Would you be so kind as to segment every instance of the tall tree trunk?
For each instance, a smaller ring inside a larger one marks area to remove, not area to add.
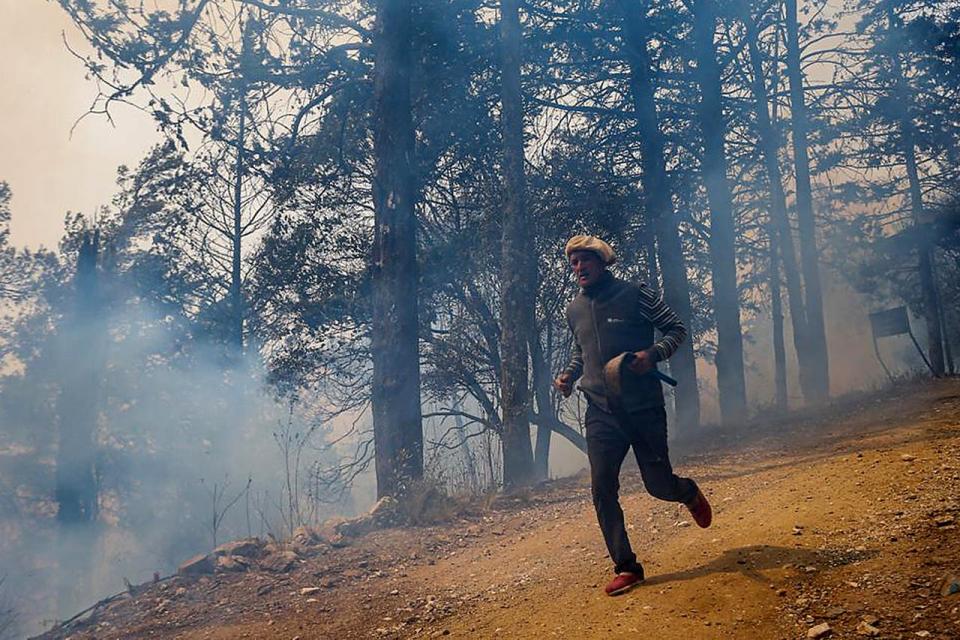
[[[534,390],[537,414],[544,416],[548,415],[556,417],[550,395],[551,379],[548,365],[537,335],[532,335],[530,345]],[[534,458],[534,480],[539,481],[547,480],[549,476],[549,459],[551,436],[553,431],[541,421],[537,425]]]
[[[641,146],[642,164],[642,184],[645,196],[647,212],[656,236],[660,267],[662,273],[665,300],[687,324],[692,321],[692,311],[687,274],[677,220],[673,206],[665,159],[664,144],[655,99],[655,91],[648,49],[648,37],[644,27],[641,3],[618,0],[618,6],[623,18],[623,33],[624,53],[630,68],[631,97]],[[690,336],[670,360],[671,374],[680,382],[675,390],[677,424],[684,429],[695,429],[700,423],[700,402],[691,326]]]
[[[716,358],[719,396],[722,420],[726,423],[741,421],[746,415],[746,400],[742,338],[740,321],[735,248],[735,232],[731,193],[726,173],[727,167],[724,145],[725,124],[723,114],[721,76],[714,43],[717,16],[715,4],[709,0],[697,0],[694,4],[694,45],[697,62],[696,74],[701,96],[698,107],[704,147],[702,170],[711,212],[710,237],[709,245],[712,264],[712,284],[718,343]]]
[[[772,338],[774,358],[775,407],[780,411],[785,411],[788,407],[786,364],[784,337],[784,328],[781,295],[780,255],[778,232],[771,226],[768,232],[769,238],[769,277],[771,296],[772,328]]]
[[[900,148],[904,158],[908,180],[912,217],[917,233],[917,241],[919,276],[924,308],[924,317],[926,322],[929,360],[935,376],[944,376],[945,370],[940,314],[933,261],[933,243],[928,225],[924,221],[924,207],[916,156],[914,124],[910,113],[913,100],[906,82],[898,52],[894,48],[890,53],[891,68],[895,79],[895,98],[894,103],[900,131]],[[902,33],[904,26],[888,4],[887,13],[891,33]]]
[[[416,250],[416,194],[413,171],[414,134],[411,110],[410,82],[411,64],[411,0],[379,0],[375,29],[374,106],[374,141],[375,171],[373,187],[375,229],[372,266],[373,306],[370,340],[373,364],[371,405],[373,418],[378,496],[403,494],[410,480],[421,479],[423,472],[423,447],[418,338],[418,302]]]
[[[505,488],[529,484],[534,475],[532,446],[530,440],[530,401],[528,367],[528,343],[534,327],[534,311],[536,264],[532,259],[532,234],[525,204],[524,148],[523,141],[523,113],[520,76],[521,43],[522,37],[519,15],[519,0],[502,0],[501,5],[502,84],[501,95],[501,123],[503,144],[504,200],[502,228],[501,293],[501,404],[503,416],[503,475]]]
[[[953,375],[956,373],[952,347],[950,338],[951,334],[947,320],[946,308],[943,302],[942,290],[939,279],[935,277],[934,280],[937,306],[939,310],[939,317],[942,342],[946,363],[946,374]],[[931,266],[934,274],[938,273],[937,264],[936,243],[931,245]]]
[[[487,431],[485,441],[485,457],[487,473],[489,480],[489,485],[487,488],[490,492],[497,490],[498,476],[498,468],[494,456],[493,431]]]
[[[242,249],[242,188],[245,171],[246,97],[245,90],[241,90],[239,124],[233,190],[233,219],[230,294],[230,326],[229,337],[235,357],[241,358],[243,354],[243,332],[244,316],[241,267]]]
[[[78,255],[74,287],[75,302],[73,314],[67,317],[61,333],[62,339],[60,356],[63,360],[57,410],[59,421],[59,439],[56,459],[55,494],[57,506],[59,569],[58,610],[61,615],[71,613],[84,599],[83,588],[90,584],[92,558],[97,538],[96,523],[99,514],[98,485],[96,474],[97,445],[96,440],[97,419],[100,405],[101,382],[105,365],[106,332],[98,270],[99,231],[84,236]]]
[[[811,361],[813,354],[807,345],[806,313],[804,306],[801,278],[797,262],[791,227],[786,208],[786,199],[779,162],[779,147],[776,134],[768,111],[769,101],[764,77],[761,55],[756,41],[757,33],[752,21],[746,16],[748,48],[753,77],[752,90],[754,95],[758,134],[769,184],[772,225],[770,229],[770,234],[777,234],[779,238],[771,238],[771,264],[782,264],[786,278],[788,301],[793,332],[793,340],[798,359],[800,384],[805,398],[812,401],[818,398],[818,387],[812,379],[818,375],[816,364]],[[777,298],[779,298],[779,265],[776,272]],[[771,288],[775,282],[771,275]]]
[[[95,436],[103,362],[103,322],[97,268],[99,232],[83,239],[78,256],[74,288],[76,297],[74,314],[63,332],[65,355],[73,365],[64,369],[58,405],[60,421],[60,437],[57,460],[56,498],[58,505],[57,520],[63,525],[90,523],[98,518],[98,497],[94,471],[95,455]]]
[[[790,88],[791,117],[796,184],[796,202],[803,276],[805,288],[806,343],[810,356],[810,388],[815,400],[823,400],[829,396],[829,367],[819,266],[819,256],[816,237],[816,224],[813,211],[808,149],[808,120],[804,97],[803,76],[800,59],[796,0],[785,0],[787,29],[787,69]]]

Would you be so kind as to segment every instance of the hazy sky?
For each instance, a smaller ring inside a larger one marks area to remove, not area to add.
[[[4,61],[0,86],[0,181],[8,182],[13,192],[11,233],[14,243],[36,247],[41,243],[53,248],[62,233],[64,213],[68,210],[90,213],[99,205],[108,203],[115,190],[116,168],[122,164],[135,165],[159,136],[150,117],[130,107],[119,105],[113,111],[115,128],[102,117],[90,116],[84,119],[70,136],[71,125],[87,110],[97,92],[94,83],[86,79],[82,63],[66,50],[63,41],[64,34],[74,49],[87,51],[83,38],[54,0],[0,0],[0,60]]]

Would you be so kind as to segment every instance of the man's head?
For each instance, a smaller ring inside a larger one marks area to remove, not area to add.
[[[571,238],[566,244],[565,252],[578,283],[582,287],[588,287],[599,281],[609,265],[615,263],[616,257],[612,248],[605,242],[593,236],[579,235]]]
[[[588,287],[599,281],[606,269],[606,265],[597,253],[587,250],[577,250],[570,253],[568,259],[579,286],[584,287]]]

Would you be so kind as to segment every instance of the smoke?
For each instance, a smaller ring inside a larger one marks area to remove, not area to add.
[[[18,616],[5,591],[6,576],[0,575],[0,640],[9,640],[15,637],[18,633]]]
[[[6,425],[0,441],[0,532],[0,563],[19,592],[16,608],[23,613],[24,630],[31,633],[124,588],[124,579],[134,584],[174,572],[179,562],[232,538],[271,533],[281,538],[303,520],[316,521],[342,508],[320,483],[309,483],[313,466],[332,464],[340,454],[323,443],[337,427],[323,419],[323,412],[306,402],[294,403],[277,397],[263,384],[264,373],[255,354],[237,359],[218,343],[193,337],[183,320],[129,295],[123,295],[124,303],[105,307],[95,326],[78,328],[76,316],[66,313],[43,347],[44,354],[26,363],[23,372],[2,380],[2,412]],[[55,486],[59,477],[55,462],[76,452],[57,450],[67,430],[82,428],[84,402],[95,403],[92,432],[97,511],[94,521],[58,519],[57,496],[83,487]],[[71,343],[72,337],[102,330],[107,333],[102,360],[90,344]],[[63,372],[88,371],[100,381],[78,394],[64,387],[77,384],[77,377]],[[15,439],[13,433],[32,433],[34,437]],[[299,494],[291,501],[290,486]]]
[[[889,297],[869,297],[856,291],[846,277],[825,268],[822,273],[827,341],[830,370],[830,390],[832,396],[879,388],[889,383],[890,379],[882,367],[885,363],[894,378],[926,373],[926,366],[907,335],[882,338],[877,342],[882,364],[874,351],[869,315],[872,312],[902,305],[902,301]],[[745,327],[745,354],[749,400],[755,409],[773,405],[775,396],[772,339],[772,318],[768,311],[752,318]],[[806,404],[798,384],[799,373],[789,316],[785,309],[784,335],[787,361],[788,402],[791,409]],[[923,335],[923,321],[913,316],[911,322],[915,336]]]

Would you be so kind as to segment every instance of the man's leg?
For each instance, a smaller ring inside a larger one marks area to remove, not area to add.
[[[620,468],[629,449],[630,443],[612,415],[590,406],[586,413],[587,448],[591,472],[592,495],[599,523],[609,554],[615,565],[615,573],[629,572],[642,576],[642,568],[637,562],[629,541],[624,523],[624,516],[618,497]]]
[[[667,442],[667,429],[666,412],[662,406],[630,414],[631,434],[638,436],[633,445],[634,451],[645,487],[650,495],[662,500],[689,504],[697,498],[699,490],[695,482],[691,479],[677,476],[674,472],[670,463]]]

